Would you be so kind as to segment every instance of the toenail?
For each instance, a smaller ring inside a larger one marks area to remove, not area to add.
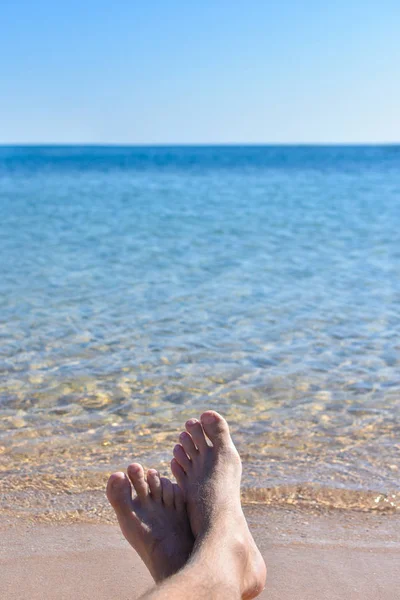
[[[198,423],[197,419],[191,419],[186,422],[186,426],[190,426],[189,427],[193,426]]]
[[[207,424],[210,424],[216,421],[216,415],[212,413],[206,413],[202,416],[202,420]]]
[[[125,479],[120,477],[114,477],[110,482],[112,487],[115,488],[121,486],[124,482],[125,484]]]
[[[189,435],[185,432],[182,432],[179,437],[181,440],[188,439]]]
[[[132,464],[128,467],[129,469],[129,470],[134,472],[137,473],[141,471],[141,466],[137,464]]]

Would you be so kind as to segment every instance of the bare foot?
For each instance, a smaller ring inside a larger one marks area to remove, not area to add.
[[[174,574],[184,566],[190,556],[194,542],[188,518],[183,494],[179,487],[168,479],[158,475],[157,471],[152,469],[147,472],[147,482],[142,466],[135,463],[128,466],[128,476],[120,472],[114,473],[109,479],[107,486],[107,497],[116,513],[121,530],[127,540],[138,553],[157,583]],[[136,497],[132,500],[132,485],[136,492]]]
[[[240,503],[241,460],[230,436],[228,425],[221,415],[213,411],[206,411],[199,420],[191,419],[186,424],[186,431],[180,434],[180,443],[174,447],[174,458],[171,463],[172,471],[180,487],[184,491],[192,531],[196,538],[206,538],[211,535],[218,535],[223,545],[230,544],[235,555],[238,569],[242,569],[241,575],[242,587],[242,598],[249,599],[256,597],[265,586],[266,574],[266,566],[249,530]],[[211,446],[207,441],[207,437],[213,445]]]

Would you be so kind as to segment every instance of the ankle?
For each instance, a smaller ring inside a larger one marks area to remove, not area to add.
[[[266,573],[266,567],[263,559],[256,547],[247,529],[240,530],[232,522],[228,527],[226,522],[224,529],[215,529],[196,541],[199,545],[200,555],[206,562],[207,568],[211,571],[217,571],[221,577],[235,587],[239,587],[241,596],[245,600],[257,597],[265,587]],[[225,535],[228,530],[232,532],[229,536]]]
[[[216,526],[211,527],[203,532],[196,538],[193,550],[192,556],[194,560],[203,560],[207,562],[212,562],[215,568],[215,564],[227,565],[240,575],[242,568],[248,561],[249,548],[248,541],[245,537],[239,533],[235,532],[235,528],[227,523],[220,527]],[[227,531],[233,532],[227,536]]]
[[[223,541],[222,535],[216,536],[212,532],[201,535],[196,539],[192,554],[187,567],[197,573],[200,571],[207,574],[207,587],[222,589],[229,589],[231,593],[220,597],[241,598],[242,592],[243,575],[239,564],[239,554],[230,548],[228,544]]]

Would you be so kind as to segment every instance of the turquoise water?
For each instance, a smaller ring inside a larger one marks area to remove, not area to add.
[[[2,412],[0,441],[7,470],[23,456],[27,469],[50,473],[60,450],[70,456],[69,468],[86,452],[87,464],[98,460],[97,447],[115,464],[134,446],[134,453],[162,463],[170,453],[163,436],[177,433],[183,419],[211,406],[228,415],[246,466],[245,486],[271,489],[297,485],[319,485],[325,489],[388,494],[399,491],[400,330],[400,147],[173,147],[169,148],[51,147],[0,148],[0,407]]]

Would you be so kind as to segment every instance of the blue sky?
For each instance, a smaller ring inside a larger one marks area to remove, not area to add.
[[[396,0],[340,0],[330,3],[313,0],[246,0],[205,0],[201,2],[174,0],[112,0],[69,0],[63,3],[56,0],[2,0],[0,4],[0,143],[263,143],[400,142],[400,3]]]

